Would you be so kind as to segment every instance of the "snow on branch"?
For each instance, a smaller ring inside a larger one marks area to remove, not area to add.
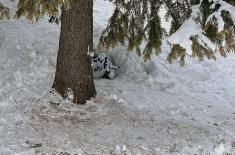
[[[204,60],[204,57],[216,60],[215,54],[218,50],[221,55],[225,57],[227,52],[235,51],[235,7],[226,2],[222,0],[201,0],[200,4],[192,6],[192,12],[189,19],[185,20],[179,29],[168,38],[168,41],[172,47],[172,50],[167,59],[172,63],[174,59],[176,60],[180,57],[180,63],[183,64],[185,55],[196,57],[200,60]],[[177,57],[173,52],[178,52],[173,49],[180,49],[186,53],[182,54],[182,53]],[[180,47],[176,48],[176,45]],[[169,57],[173,56],[173,58]]]

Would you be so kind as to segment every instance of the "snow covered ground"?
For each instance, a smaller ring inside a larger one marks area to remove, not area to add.
[[[22,19],[18,21],[13,19],[9,21],[0,21],[0,150],[0,154],[50,154],[62,152],[67,152],[73,154],[149,154],[158,155],[175,154],[220,155],[227,153],[235,153],[235,91],[234,87],[235,81],[235,55],[231,54],[225,59],[220,57],[216,62],[210,61],[201,62],[188,58],[184,69],[178,64],[171,65],[167,63],[166,58],[169,47],[167,43],[163,43],[163,53],[159,56],[154,56],[151,62],[145,63],[133,53],[128,53],[124,47],[115,48],[110,55],[114,62],[121,67],[118,71],[116,80],[99,79],[95,80],[98,96],[84,105],[75,105],[64,101],[57,95],[49,94],[54,76],[56,55],[58,47],[59,26],[48,23],[46,19],[34,24]],[[95,5],[94,37],[96,41],[112,12],[112,3],[96,0]],[[16,6],[15,2],[4,0],[12,9]]]

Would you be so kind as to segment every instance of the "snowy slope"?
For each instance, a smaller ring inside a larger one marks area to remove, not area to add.
[[[63,151],[80,154],[109,154],[113,151],[117,154],[123,153],[132,154],[201,154],[219,154],[235,152],[235,148],[231,146],[235,140],[235,91],[233,87],[235,83],[235,57],[232,53],[227,59],[220,58],[215,62],[200,62],[187,58],[186,67],[182,68],[177,64],[169,65],[165,59],[169,51],[169,45],[164,41],[163,52],[159,57],[154,56],[151,62],[146,63],[134,53],[127,53],[125,47],[119,47],[113,50],[110,55],[114,62],[121,67],[115,80],[95,79],[98,94],[97,98],[90,101],[85,105],[74,105],[66,102],[56,95],[49,95],[50,88],[54,77],[56,55],[58,47],[59,26],[47,23],[47,18],[34,25],[23,19],[17,21],[13,19],[9,21],[0,21],[0,143],[0,154],[41,154],[46,153],[51,154]],[[95,0],[94,38],[95,43],[112,13],[112,4],[106,1]],[[15,8],[15,2],[4,0],[10,7]]]

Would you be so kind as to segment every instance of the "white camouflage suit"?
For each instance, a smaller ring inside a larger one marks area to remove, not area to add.
[[[116,68],[117,70],[118,66],[116,66],[110,61],[105,53],[97,53],[99,54],[95,54],[92,58],[92,63],[91,67],[92,65],[93,74],[94,78],[99,78],[104,77],[110,79],[114,79],[116,74]]]

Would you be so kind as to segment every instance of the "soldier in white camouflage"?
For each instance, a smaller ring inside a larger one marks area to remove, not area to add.
[[[97,55],[96,53],[92,59],[92,63],[93,75],[95,78],[99,78],[103,77],[109,79],[114,79],[116,75],[116,69],[120,68],[119,67],[114,65],[108,58],[106,54],[104,53],[98,53]]]

